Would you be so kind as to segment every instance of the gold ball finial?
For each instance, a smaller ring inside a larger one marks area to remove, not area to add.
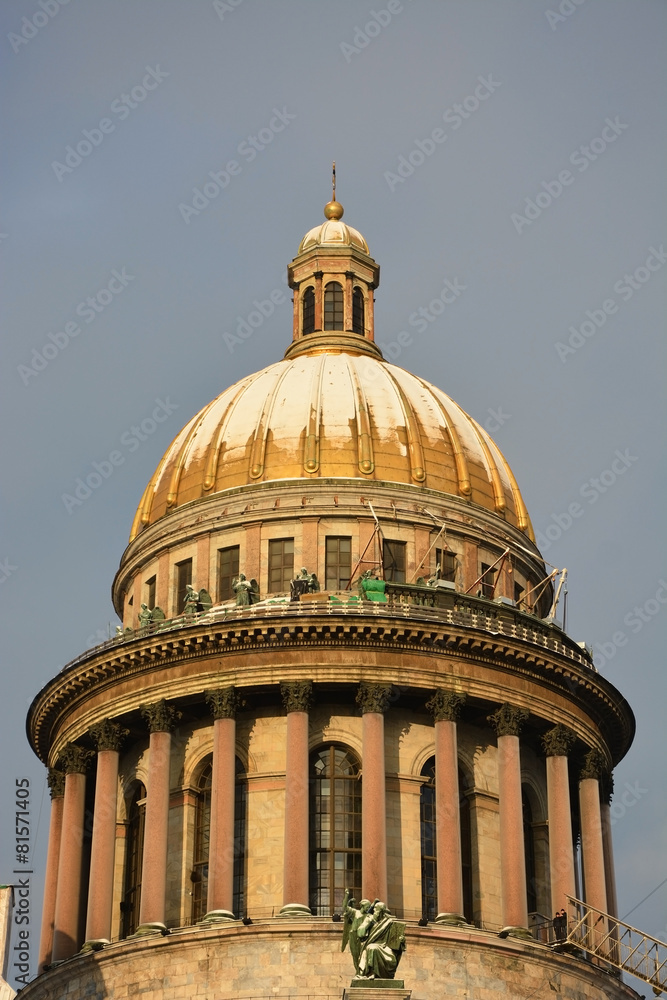
[[[332,219],[337,220],[342,218],[344,211],[342,204],[335,200],[333,200],[326,204],[324,208],[324,215],[326,219],[330,220]]]

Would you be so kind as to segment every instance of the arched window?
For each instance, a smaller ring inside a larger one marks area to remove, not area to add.
[[[238,756],[235,761],[236,778],[235,783],[234,843],[233,901],[233,911],[236,916],[241,917],[246,914],[246,902],[245,898],[246,874],[247,809],[247,780],[244,767]]]
[[[421,784],[420,801],[422,910],[422,915],[433,921],[438,914],[437,893],[436,823],[435,796],[435,758],[431,757],[426,763],[420,773],[427,779]]]
[[[212,764],[210,760],[201,772],[197,785],[198,789],[195,814],[195,828],[193,861],[191,877],[192,885],[192,922],[195,923],[202,919],[206,912],[207,903],[210,826],[211,789],[212,781]]]
[[[535,846],[532,809],[527,794],[522,789],[523,826],[527,895],[527,907],[529,913],[537,912],[537,883],[535,857]]]
[[[343,304],[343,290],[341,285],[337,282],[330,282],[325,286],[324,305],[324,330],[343,330],[344,309]]]
[[[425,779],[421,787],[420,804],[422,895],[422,915],[433,921],[438,914],[437,891],[436,817],[435,800],[435,757],[431,757],[423,766],[421,774]],[[472,847],[469,798],[465,793],[468,783],[463,772],[459,768],[458,775],[460,797],[459,802],[463,899],[463,914],[469,923],[473,922],[472,858]]]
[[[360,763],[351,750],[332,744],[319,749],[311,755],[310,770],[310,904],[315,915],[328,916],[341,908],[345,888],[349,887],[354,897],[359,901],[361,892],[361,806]]]
[[[365,332],[365,306],[363,292],[359,287],[355,287],[353,292],[352,313],[352,324],[353,332],[363,336]]]
[[[139,917],[141,894],[141,880],[144,840],[146,790],[143,784],[138,783],[133,793],[129,806],[126,833],[125,877],[121,907],[121,937],[125,938],[136,931],[139,925]]]
[[[314,332],[315,326],[315,297],[313,287],[308,287],[305,291],[303,296],[302,317],[302,332],[304,335]]]

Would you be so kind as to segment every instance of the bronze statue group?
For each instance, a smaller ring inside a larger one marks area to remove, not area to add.
[[[350,891],[346,888],[342,909],[343,928],[342,951],[349,944],[357,979],[393,979],[402,954],[406,947],[405,936],[405,924],[396,920],[388,911],[387,905],[377,899],[371,903],[369,899],[362,899],[357,907],[356,899],[350,898]]]

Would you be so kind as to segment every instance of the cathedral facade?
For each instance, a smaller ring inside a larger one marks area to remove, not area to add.
[[[51,820],[38,978],[22,991],[27,1000],[142,999],[334,998],[378,985],[370,978],[351,987],[354,955],[341,949],[350,899],[382,902],[405,928],[405,954],[397,954],[393,995],[423,1000],[562,996],[571,1000],[637,997],[606,965],[562,944],[565,932],[551,918],[562,909],[573,919],[573,898],[615,916],[616,904],[609,810],[612,769],[631,746],[635,720],[625,698],[595,670],[590,653],[558,627],[556,583],[537,548],[528,514],[512,471],[489,435],[439,388],[385,361],[374,339],[373,303],[380,272],[362,235],[342,221],[343,208],[335,199],[325,207],[325,222],[307,233],[287,271],[294,298],[293,336],[282,360],[241,380],[203,408],[178,434],[147,484],[112,588],[121,625],[117,637],[82,654],[48,682],[29,708],[28,732],[32,747],[50,771]]]

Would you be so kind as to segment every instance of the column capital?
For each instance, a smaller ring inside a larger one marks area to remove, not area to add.
[[[570,729],[564,725],[560,723],[542,735],[542,743],[544,752],[546,757],[559,756],[567,756],[575,742],[576,738],[574,733]]]
[[[362,683],[359,688],[356,697],[356,702],[363,714],[370,713],[379,713],[384,714],[389,707],[391,701],[392,691],[392,687],[384,685]]]
[[[528,711],[508,703],[504,703],[492,714],[487,716],[487,720],[495,730],[498,737],[509,735],[519,736],[522,728],[529,715]]]
[[[233,686],[223,688],[206,690],[204,693],[205,699],[215,720],[229,718],[235,718],[237,710],[240,706],[241,702],[236,690]]]
[[[55,768],[48,768],[47,775],[47,782],[50,792],[51,800],[64,795],[65,777],[64,772]]]
[[[119,751],[124,740],[129,734],[129,730],[123,727],[118,723],[107,718],[96,724],[90,727],[89,732],[91,738],[97,746],[98,752],[108,750]]]
[[[59,757],[59,762],[65,775],[76,773],[85,774],[90,760],[94,755],[94,751],[86,749],[74,743],[68,743],[64,748]]]
[[[610,805],[614,790],[614,779],[612,771],[605,771],[602,777],[601,789],[603,802],[607,805]]]
[[[457,721],[460,715],[461,709],[467,698],[466,694],[441,688],[437,690],[425,706],[433,714],[434,722],[445,721]]]
[[[591,778],[599,780],[607,773],[606,759],[599,749],[593,748],[585,755],[583,764],[580,773],[580,781]]]
[[[311,681],[280,683],[280,690],[285,710],[288,714],[292,712],[307,712],[313,700],[313,686]]]
[[[167,732],[171,732],[180,719],[182,713],[172,706],[167,704],[164,699],[155,703],[149,704],[144,704],[140,706],[140,711],[145,720],[150,733]]]

